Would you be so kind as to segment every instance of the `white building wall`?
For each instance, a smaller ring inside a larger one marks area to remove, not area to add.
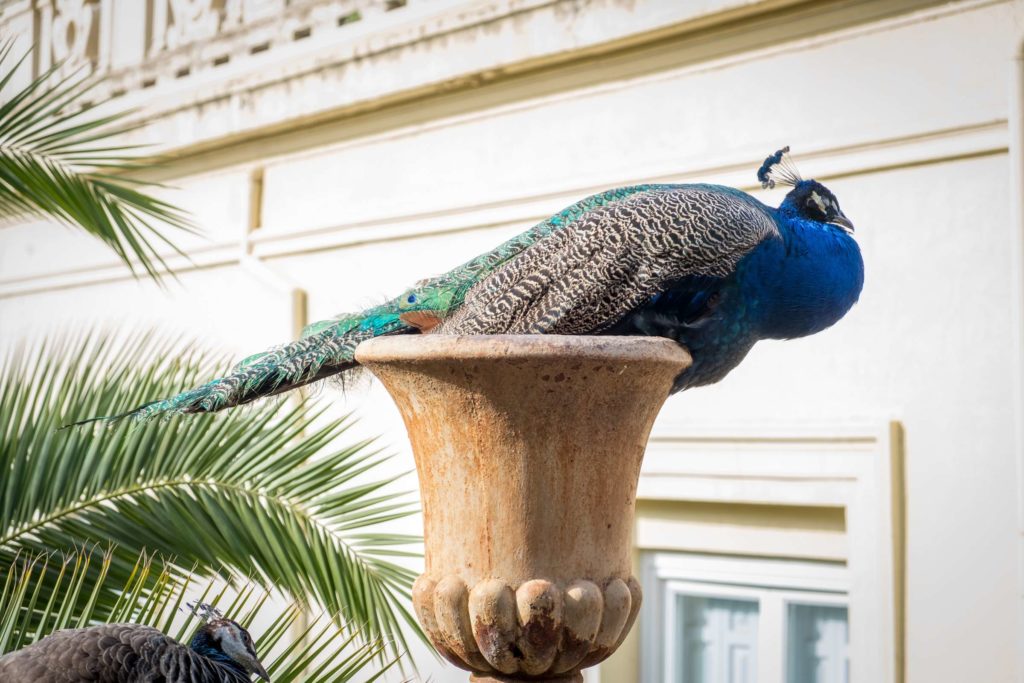
[[[808,339],[764,343],[722,384],[677,395],[665,406],[666,419],[691,424],[901,422],[906,433],[905,678],[913,683],[1019,680],[1019,475],[1019,337],[1020,237],[1011,218],[1008,121],[1018,16],[1011,2],[678,3],[667,0],[524,3],[504,2],[420,2],[385,18],[406,33],[421,15],[457,16],[468,28],[355,60],[346,69],[288,70],[332,51],[329,39],[266,57],[278,77],[256,85],[241,59],[233,82],[207,74],[125,94],[124,102],[144,105],[145,136],[184,156],[165,171],[172,199],[194,212],[208,239],[183,239],[196,265],[173,259],[181,278],[164,289],[128,278],[102,247],[66,228],[28,224],[0,227],[0,328],[5,346],[22,336],[78,327],[158,325],[170,333],[186,332],[238,357],[285,340],[292,334],[288,295],[239,265],[254,170],[263,172],[262,228],[251,235],[251,252],[287,280],[309,292],[312,321],[377,302],[422,277],[448,269],[595,189],[638,182],[702,180],[754,189],[754,171],[766,153],[790,143],[805,175],[826,181],[855,223],[868,271],[862,301],[836,328]],[[326,388],[332,414],[356,410],[361,434],[384,434],[399,472],[413,466],[400,420],[382,389],[369,383],[345,396]],[[436,680],[464,680],[424,655],[419,658]],[[0,21],[23,18],[27,3],[8,2]],[[470,26],[468,8],[490,13],[488,22]],[[771,204],[782,200],[778,191],[758,195]],[[460,75],[492,69],[475,80]],[[374,42],[369,17],[364,40]],[[387,104],[397,90],[406,101]]]

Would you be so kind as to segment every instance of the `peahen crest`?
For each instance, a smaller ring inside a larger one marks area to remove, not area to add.
[[[757,173],[757,177],[763,188],[768,189],[774,188],[778,184],[796,186],[802,179],[789,153],[790,147],[786,146],[767,157]]]
[[[207,603],[197,602],[187,602],[186,605],[187,610],[182,607],[181,611],[190,613],[198,618],[205,623],[210,621],[223,618],[223,613],[215,607]]]

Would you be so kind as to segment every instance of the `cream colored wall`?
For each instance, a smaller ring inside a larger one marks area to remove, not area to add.
[[[672,398],[667,416],[694,424],[745,421],[901,420],[906,430],[907,532],[907,680],[913,683],[1017,680],[1020,643],[1015,428],[1024,417],[1014,413],[1014,290],[1022,276],[1012,257],[1007,123],[1015,25],[1010,2],[964,2],[913,11],[918,2],[814,3],[541,70],[317,126],[305,126],[186,158],[169,170],[173,199],[194,210],[211,241],[185,241],[201,269],[186,266],[167,290],[127,279],[102,248],[64,228],[28,225],[0,229],[0,327],[3,342],[64,327],[159,325],[170,334],[185,331],[238,357],[284,340],[291,334],[290,299],[236,264],[246,225],[251,171],[264,168],[263,227],[252,239],[252,252],[285,279],[309,291],[312,320],[372,304],[425,276],[454,266],[594,189],[642,181],[707,180],[752,188],[757,163],[776,147],[791,143],[805,174],[825,180],[856,224],[867,267],[867,283],[860,304],[835,328],[809,339],[762,343],[726,382]],[[325,388],[332,414],[356,410],[361,434],[379,434],[396,453],[395,471],[412,468],[400,419],[380,387],[368,383],[345,396]],[[438,682],[464,680],[420,652],[419,659]],[[415,54],[393,68],[415,68]],[[777,204],[782,192],[758,195]],[[532,29],[524,22],[518,30],[525,41]]]

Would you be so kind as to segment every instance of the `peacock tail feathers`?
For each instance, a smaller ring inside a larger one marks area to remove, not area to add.
[[[364,340],[402,330],[405,326],[395,316],[381,318],[376,326],[370,326],[361,320],[342,320],[298,340],[249,357],[235,365],[227,375],[169,398],[148,403],[122,415],[90,419],[74,424],[82,424],[96,420],[117,420],[126,418],[139,423],[180,414],[216,412],[223,409],[245,404],[260,398],[297,388],[352,367],[355,348]]]

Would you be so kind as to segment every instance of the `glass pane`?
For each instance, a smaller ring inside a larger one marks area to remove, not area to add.
[[[678,651],[681,661],[676,674],[676,683],[756,683],[758,605],[757,601],[714,598],[679,594],[677,598],[678,632],[681,638]]]
[[[849,683],[848,632],[848,613],[846,607],[794,604],[788,606],[787,647],[787,683]]]

